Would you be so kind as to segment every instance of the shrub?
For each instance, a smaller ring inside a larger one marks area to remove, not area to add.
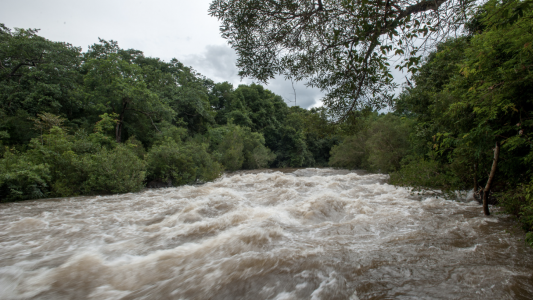
[[[218,151],[220,154],[220,161],[224,166],[227,170],[233,171],[241,169],[245,159],[244,152],[244,145],[242,133],[239,126],[232,126],[226,133],[222,141],[218,146]]]
[[[204,182],[213,180],[221,176],[223,170],[223,166],[214,159],[211,154],[208,153],[208,144],[203,144],[191,143],[184,146],[185,150],[192,156],[195,163],[198,168],[196,175],[196,181]]]
[[[146,153],[146,151],[143,145],[139,140],[134,137],[136,136],[131,136],[125,143],[125,145],[132,150],[135,154],[135,155],[141,159],[144,159],[144,157]]]
[[[83,164],[86,169],[87,175],[87,179],[83,185],[84,192],[89,193],[97,192],[118,193],[135,192],[141,190],[144,186],[144,182],[146,175],[146,165],[135,153],[131,148],[126,145],[119,145],[114,149],[109,150],[105,148],[101,148],[97,153],[83,156]]]
[[[50,171],[49,187],[51,187],[50,196],[69,196],[78,195],[82,192],[80,188],[86,179],[87,172],[80,157],[75,151],[75,145],[83,148],[80,143],[76,143],[74,136],[69,136],[61,127],[53,127],[49,134],[45,134],[40,138],[33,138],[30,145],[33,148],[25,153],[26,156],[30,157],[35,164],[46,164]],[[90,144],[85,147],[95,149],[95,145]]]
[[[351,169],[362,168],[366,162],[368,155],[366,147],[366,143],[367,137],[365,133],[359,133],[352,136],[348,136],[345,140],[338,145],[333,146],[331,151],[331,155],[329,163],[330,166],[335,167]]]
[[[154,140],[155,144],[160,144],[164,142],[167,138],[171,138],[173,140],[177,143],[181,143],[182,142],[188,137],[188,133],[186,128],[180,127],[175,126],[166,122],[162,122],[162,124],[160,127],[161,132],[157,133],[154,137]]]
[[[249,169],[263,168],[268,166],[275,158],[275,154],[264,145],[265,141],[264,137],[261,133],[251,132],[251,128],[238,126],[233,124],[228,125],[209,130],[209,138],[211,142],[211,146],[214,155],[219,162],[222,163],[227,170],[234,171],[242,168]]]
[[[333,147],[331,151],[329,166],[353,169],[362,168],[372,171],[378,171],[388,173],[399,169],[401,160],[408,154],[409,146],[409,138],[410,124],[408,120],[402,119],[391,114],[386,114],[373,119],[371,118],[366,120],[363,129],[354,135],[348,137],[340,144]]]
[[[222,166],[214,160],[207,151],[207,145],[193,142],[177,143],[174,139],[167,137],[163,142],[152,147],[146,156],[149,180],[157,180],[165,183],[170,182],[174,185],[179,185],[191,183],[198,181],[210,181],[220,176],[222,170]]]
[[[390,175],[390,183],[398,186],[409,187],[414,187],[414,191],[432,190],[439,189],[445,193],[451,193],[457,189],[457,177],[444,166],[440,165],[436,160],[426,159],[419,157],[409,157],[399,171],[393,172]]]
[[[508,189],[507,191],[496,194],[500,206],[504,208],[504,211],[517,217],[524,230],[529,231],[526,235],[526,242],[533,247],[533,180],[528,184],[521,184],[512,189]]]
[[[47,196],[49,192],[49,187],[48,182],[50,182],[51,177],[48,165],[43,163],[37,164],[23,154],[13,153],[7,150],[4,154],[4,158],[0,159],[0,202],[23,200],[30,199],[43,198]]]
[[[401,160],[407,155],[409,148],[409,132],[410,126],[409,122],[391,114],[387,114],[371,122],[369,129],[367,134],[368,138],[365,144],[368,154],[367,161],[368,169],[388,173],[399,169]]]
[[[274,160],[276,156],[271,150],[266,147],[262,145],[257,145],[252,151],[247,153],[245,168],[250,169],[266,168]]]

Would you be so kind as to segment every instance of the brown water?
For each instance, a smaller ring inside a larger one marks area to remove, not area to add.
[[[302,169],[287,173],[267,171],[232,174],[206,185],[152,190],[132,194],[11,203],[0,205],[0,299],[7,299],[364,299],[533,299],[533,250],[517,239],[521,235],[511,233],[514,224],[503,215],[484,217],[480,205],[432,198],[414,199],[407,191],[386,184],[386,175],[366,175],[328,169]]]

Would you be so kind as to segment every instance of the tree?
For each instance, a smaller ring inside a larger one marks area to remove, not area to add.
[[[115,131],[116,142],[120,143],[122,139],[122,134],[127,114],[136,113],[148,118],[155,130],[159,131],[154,121],[165,118],[170,119],[174,113],[170,107],[160,100],[157,94],[149,88],[145,79],[146,75],[143,67],[135,63],[135,58],[144,56],[141,51],[131,49],[127,50],[119,49],[117,42],[100,40],[100,44],[93,45],[85,55],[84,72],[85,87],[87,92],[87,104],[97,111],[105,113],[114,113],[118,115]]]
[[[333,147],[331,151],[331,158],[329,162],[330,166],[354,169],[357,168],[363,168],[367,170],[388,173],[392,172],[400,168],[400,161],[407,155],[409,148],[409,140],[408,140],[411,122],[407,119],[401,118],[389,113],[389,114],[378,116],[377,113],[365,118],[363,127],[360,131],[353,135],[347,136],[342,143]]]
[[[269,148],[265,147],[265,140],[262,133],[252,132],[250,128],[229,123],[228,125],[210,129],[209,132],[209,138],[214,155],[227,170],[234,171],[241,169],[254,169],[268,167],[269,163],[273,161],[275,156]]]
[[[390,103],[394,86],[388,60],[395,55],[402,55],[406,59],[399,65],[413,71],[419,61],[418,50],[434,41],[460,29],[462,23],[473,1],[451,0],[332,0],[328,1],[288,0],[281,1],[239,0],[213,0],[209,10],[210,14],[222,21],[221,32],[238,54],[237,64],[240,69],[240,75],[252,77],[264,82],[279,74],[298,81],[306,79],[309,86],[317,87],[327,92],[324,103],[337,113],[345,117],[352,110],[368,106],[378,108]]]
[[[185,66],[175,58],[168,62],[162,61],[158,58],[139,56],[134,58],[134,63],[142,67],[145,81],[149,89],[158,95],[159,99],[173,109],[175,113],[174,120],[176,125],[186,125],[191,132],[206,132],[209,125],[215,122],[214,117],[214,113],[210,106],[209,97],[209,89],[215,85],[212,81],[197,73],[191,68]]]
[[[62,42],[53,42],[38,35],[38,29],[19,29],[11,30],[0,23],[0,109],[5,113],[4,120],[0,126],[4,127],[9,135],[10,143],[17,144],[26,143],[32,138],[28,133],[29,122],[23,123],[29,117],[34,117],[39,113],[51,113],[72,118],[81,111],[81,103],[79,93],[81,82],[79,67],[81,63],[81,48]]]

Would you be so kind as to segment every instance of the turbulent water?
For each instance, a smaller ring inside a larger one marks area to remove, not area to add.
[[[533,251],[512,232],[513,223],[502,215],[484,217],[480,206],[473,202],[465,203],[433,198],[415,199],[405,190],[386,184],[386,175],[368,175],[328,169],[301,169],[288,172],[237,173],[204,185],[148,190],[136,194],[29,201],[0,205],[0,299],[7,299],[365,299],[533,299]]]

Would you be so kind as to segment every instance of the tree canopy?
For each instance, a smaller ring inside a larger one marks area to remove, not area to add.
[[[465,0],[321,0],[316,1],[300,0],[265,1],[255,0],[214,0],[210,7],[210,14],[221,20],[221,34],[237,52],[240,75],[252,77],[264,82],[279,74],[295,80],[307,80],[308,85],[318,87],[327,93],[323,102],[339,115],[346,116],[348,112],[365,107],[380,108],[391,103],[394,84],[389,61],[392,56],[399,55],[405,58],[399,65],[413,71],[420,59],[419,49],[460,30],[473,1]]]

